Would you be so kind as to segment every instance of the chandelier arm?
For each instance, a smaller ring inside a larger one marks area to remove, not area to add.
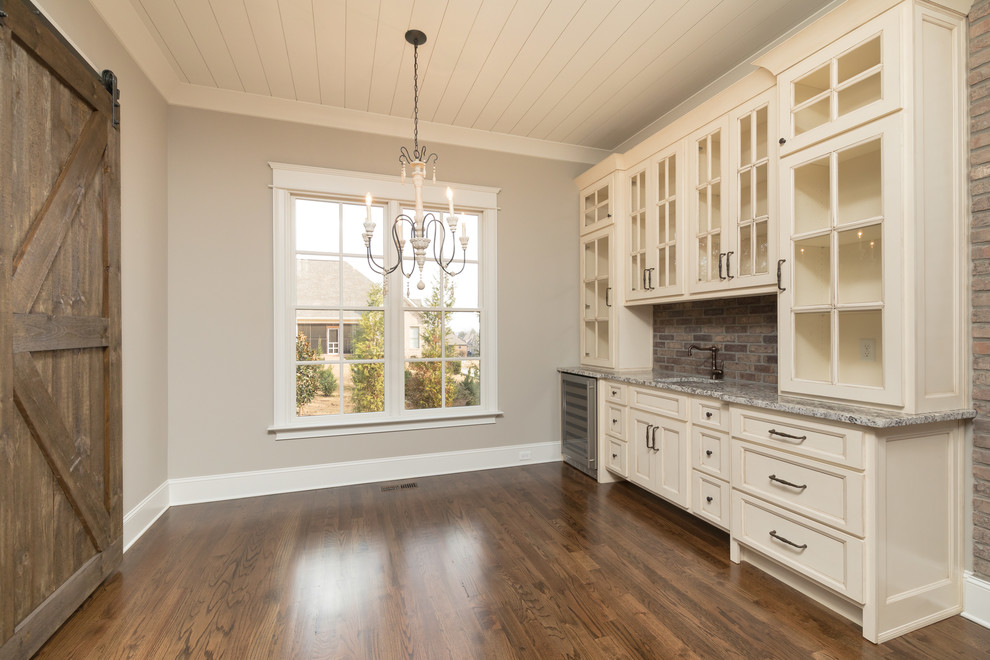
[[[432,212],[426,216],[430,219],[428,224],[424,219],[424,233],[429,226],[437,225],[434,228],[434,238],[433,243],[434,261],[446,272],[448,272],[446,268],[456,256],[456,243],[448,260],[443,253],[444,244],[446,239],[447,231],[442,221],[437,218]]]
[[[403,256],[404,246],[400,246],[398,235],[398,227],[401,221],[410,225],[411,231],[411,237],[416,237],[416,228],[414,220],[406,214],[399,214],[392,226],[393,239],[398,257],[396,266],[400,268],[404,277],[409,278],[414,273],[416,264],[415,259],[411,260],[411,266],[408,272],[405,269]]]
[[[369,265],[375,273],[386,276],[392,273],[396,268],[398,264],[387,269],[383,264],[379,264],[373,255],[369,245],[367,248],[367,257]]]
[[[462,259],[460,268],[456,271],[452,271],[447,268],[451,262],[447,262],[447,266],[441,264],[440,265],[443,271],[448,275],[452,277],[457,275],[464,271],[466,264],[466,248],[463,248],[462,255]],[[452,254],[452,262],[455,254]],[[456,245],[454,251],[456,254]]]

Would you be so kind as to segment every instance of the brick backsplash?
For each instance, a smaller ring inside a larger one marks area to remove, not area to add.
[[[972,222],[970,238],[972,261],[973,403],[979,414],[974,423],[973,452],[973,572],[985,579],[990,579],[990,384],[990,272],[990,32],[990,0],[978,0],[973,6],[969,15],[970,151],[970,183]]]
[[[719,355],[725,378],[773,384],[777,384],[777,295],[685,302],[653,306],[653,368],[695,375],[710,374],[710,353],[696,351],[692,354],[687,348],[692,344],[708,346],[715,344],[720,348]]]

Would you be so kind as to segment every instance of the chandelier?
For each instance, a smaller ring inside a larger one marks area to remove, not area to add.
[[[419,274],[418,290],[424,290],[423,270],[431,241],[433,246],[431,257],[447,275],[454,276],[463,271],[466,261],[466,251],[469,240],[464,227],[459,239],[462,249],[462,261],[457,271],[450,267],[456,256],[456,246],[458,218],[454,211],[452,190],[448,187],[445,191],[449,206],[447,226],[432,212],[423,212],[423,186],[428,165],[432,165],[432,179],[436,182],[436,165],[438,158],[435,153],[428,153],[425,145],[421,148],[418,141],[418,47],[426,42],[426,35],[418,30],[410,30],[405,33],[405,40],[414,46],[414,145],[411,154],[404,145],[400,150],[401,182],[405,183],[406,167],[410,167],[415,193],[415,218],[401,212],[391,224],[391,237],[397,257],[396,263],[391,266],[380,265],[372,253],[371,243],[376,226],[371,215],[372,196],[369,192],[366,197],[366,219],[362,236],[366,247],[369,266],[378,274],[389,275],[397,269],[407,278],[411,277],[418,266]],[[406,242],[404,232],[406,225],[410,231],[409,242],[413,251],[414,260],[403,259]],[[444,246],[449,228],[451,248],[449,257],[445,255]]]

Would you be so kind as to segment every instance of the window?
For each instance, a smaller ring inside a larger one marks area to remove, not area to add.
[[[407,280],[398,270],[384,277],[369,266],[361,233],[369,211],[376,225],[372,251],[379,263],[395,264],[395,246],[382,238],[400,212],[412,216],[413,185],[392,177],[272,164],[274,185],[275,273],[275,422],[271,428],[279,438],[302,437],[490,422],[497,416],[495,365],[495,276],[494,251],[497,189],[454,186],[459,235],[466,230],[470,240],[465,254],[457,243],[458,254],[451,269],[464,269],[452,278],[430,259]],[[446,224],[448,217],[443,185],[429,183],[424,186],[424,208]],[[416,267],[407,247],[405,270]],[[370,210],[363,201],[367,191],[374,196]]]

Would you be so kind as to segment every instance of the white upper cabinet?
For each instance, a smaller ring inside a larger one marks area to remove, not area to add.
[[[780,151],[782,156],[808,146],[829,136],[852,128],[901,108],[901,19],[904,13],[895,9],[854,30],[780,75],[778,81],[781,108],[787,109],[781,113],[780,130]]]
[[[700,293],[759,287],[770,289],[776,280],[776,146],[770,128],[776,125],[775,94],[771,90],[734,109],[726,115],[698,130],[687,139],[689,188],[688,233],[690,237],[689,292]]]
[[[613,277],[612,246],[614,242],[614,228],[606,227],[582,237],[582,320],[583,328],[581,345],[582,363],[592,366],[610,367],[614,365],[614,343],[612,336],[615,324],[615,306],[613,300]]]
[[[681,294],[684,290],[681,260],[682,246],[682,179],[680,169],[683,142],[664,150],[629,171],[625,178],[629,198],[626,222],[627,255],[626,264],[627,271],[625,296],[627,301],[651,301]]]
[[[967,285],[966,196],[965,19],[920,2],[904,2],[862,25],[780,74],[779,80],[785,129],[792,131],[780,160],[782,290],[778,305],[780,393],[890,407],[912,413],[959,408],[969,405],[965,372]]]
[[[582,192],[582,216],[580,234],[584,234],[596,230],[613,223],[613,202],[614,198],[612,178],[610,176],[607,180],[590,187]]]

